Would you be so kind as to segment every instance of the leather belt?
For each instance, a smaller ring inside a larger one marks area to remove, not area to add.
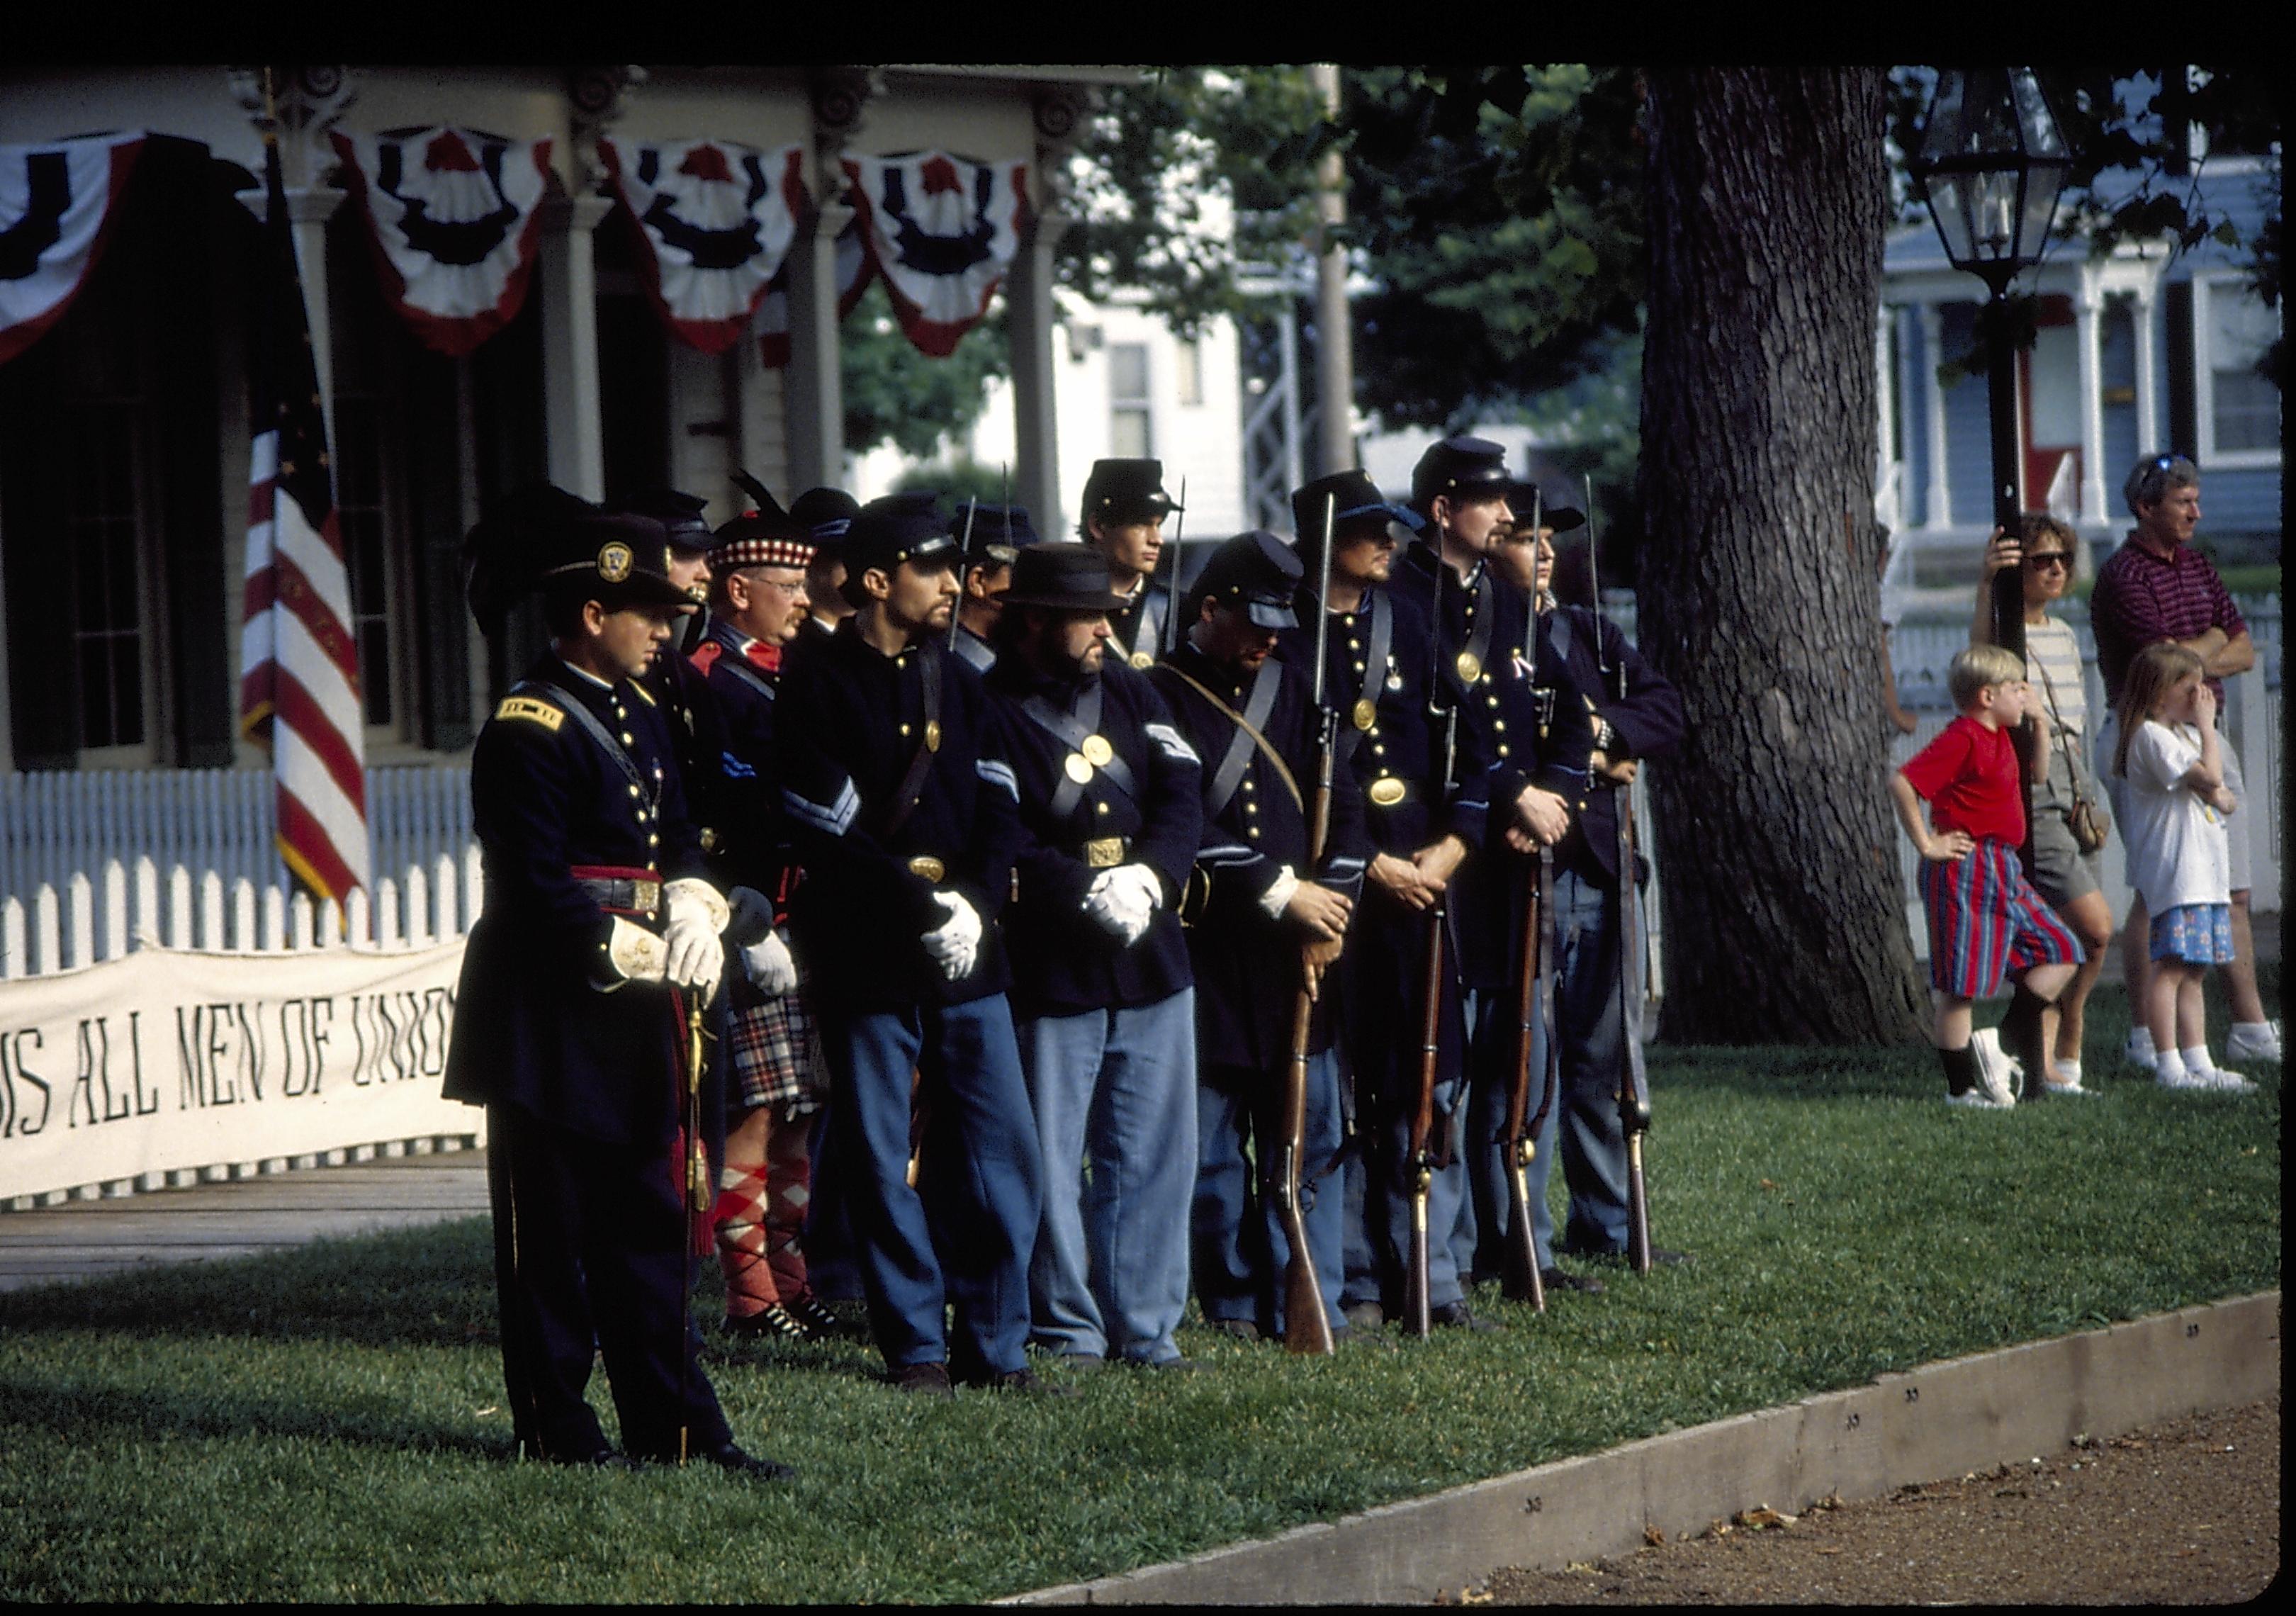
[[[1129,850],[1129,840],[1120,835],[1089,840],[1082,847],[1083,861],[1088,868],[1097,869],[1112,868],[1124,864]]]
[[[604,911],[652,919],[661,906],[662,882],[658,872],[611,866],[575,866],[569,872],[579,887]]]
[[[939,883],[945,878],[947,871],[943,861],[934,857],[920,855],[909,858],[906,865],[911,873],[931,882]]]

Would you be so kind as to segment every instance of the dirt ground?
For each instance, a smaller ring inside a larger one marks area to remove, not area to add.
[[[1887,1498],[1813,1507],[1799,1517],[1742,1516],[1693,1538],[1553,1572],[1508,1569],[1439,1603],[1519,1604],[2222,1604],[2257,1599],[2281,1568],[2280,1399],[2273,1399],[2043,1454],[2030,1462],[1904,1488]]]

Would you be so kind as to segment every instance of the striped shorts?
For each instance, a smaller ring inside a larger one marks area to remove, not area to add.
[[[1959,861],[1923,861],[1921,871],[1922,892],[1929,929],[1932,987],[1957,997],[1981,998],[1998,993],[2005,980],[2039,964],[2079,963],[2085,957],[2081,947],[2024,877],[2014,847],[1986,838]]]

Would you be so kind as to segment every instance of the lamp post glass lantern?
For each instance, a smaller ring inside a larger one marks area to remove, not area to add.
[[[1982,278],[1990,293],[1980,320],[1987,347],[1994,523],[2017,533],[2022,506],[2015,365],[2005,307],[2010,281],[2041,257],[2072,160],[2037,77],[2030,67],[1940,70],[1909,175],[1926,203],[1952,266]],[[1996,574],[1993,596],[1994,643],[2022,657],[2026,649],[2022,566]],[[2028,747],[2016,747],[2026,810],[2025,865],[2031,869],[2031,787]]]

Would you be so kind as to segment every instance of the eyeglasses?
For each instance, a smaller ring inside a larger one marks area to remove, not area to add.
[[[2027,557],[2028,564],[2037,568],[2070,569],[2071,554],[2068,552],[2036,553]]]

